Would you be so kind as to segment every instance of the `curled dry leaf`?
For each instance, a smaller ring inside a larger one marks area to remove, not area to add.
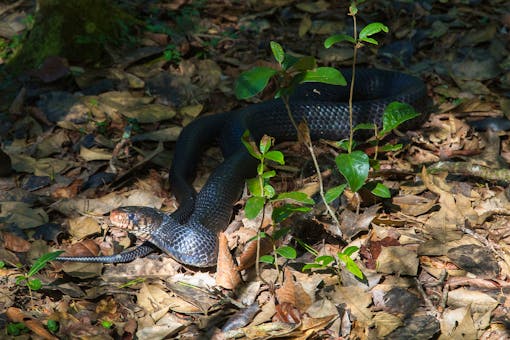
[[[236,268],[233,258],[228,247],[228,242],[226,237],[224,233],[220,233],[219,238],[219,249],[217,265],[216,284],[224,288],[229,289],[233,289],[237,287],[241,282],[241,278],[239,273]]]

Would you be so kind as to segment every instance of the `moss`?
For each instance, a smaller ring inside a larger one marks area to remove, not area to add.
[[[35,18],[34,27],[29,33],[22,47],[9,63],[9,68],[12,72],[16,72],[37,67],[49,56],[61,56],[73,61],[78,61],[86,63],[94,63],[108,60],[107,47],[117,46],[127,39],[127,32],[123,29],[137,23],[135,19],[108,0],[81,0],[77,1],[55,0],[39,0],[40,8]]]

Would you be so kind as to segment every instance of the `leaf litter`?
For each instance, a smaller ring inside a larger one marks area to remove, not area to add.
[[[399,69],[420,75],[427,82],[435,107],[428,123],[420,131],[407,133],[408,147],[382,159],[380,179],[395,192],[390,200],[375,203],[354,195],[341,202],[343,234],[352,240],[348,244],[334,237],[336,229],[319,209],[312,215],[287,221],[293,236],[311,245],[319,255],[334,255],[350,244],[361,248],[354,258],[366,277],[362,283],[344,269],[339,276],[329,267],[301,273],[301,265],[314,259],[290,238],[282,241],[300,250],[296,260],[279,259],[279,272],[271,265],[261,265],[261,283],[253,271],[253,222],[246,221],[240,211],[222,242],[217,270],[196,271],[157,253],[128,264],[109,265],[52,263],[36,275],[45,284],[41,290],[31,292],[14,281],[42,254],[61,248],[73,255],[115,254],[132,245],[130,239],[109,229],[105,214],[122,205],[146,205],[173,212],[177,206],[166,184],[172,145],[181,129],[198,115],[226,111],[242,105],[233,98],[232,84],[241,72],[253,66],[268,66],[268,40],[277,40],[293,53],[318,56],[323,63],[348,66],[353,52],[342,47],[326,50],[321,46],[326,36],[350,29],[345,5],[327,1],[306,2],[267,0],[230,5],[215,0],[199,6],[188,0],[165,4],[153,3],[157,20],[173,29],[161,32],[145,31],[139,50],[125,51],[110,68],[88,70],[59,57],[48,58],[39,69],[26,72],[29,80],[0,111],[13,116],[1,126],[2,148],[11,158],[15,181],[3,178],[0,220],[3,285],[2,311],[11,323],[22,322],[34,333],[43,338],[54,338],[44,326],[51,319],[60,323],[56,336],[136,337],[288,338],[472,338],[495,339],[508,337],[508,303],[510,267],[508,221],[510,205],[507,187],[508,132],[475,131],[469,124],[481,118],[509,117],[510,62],[506,37],[510,28],[508,3],[503,1],[475,2],[367,2],[360,14],[361,22],[382,21],[394,24],[375,55],[363,48],[358,60],[374,66]],[[1,41],[8,41],[27,28],[22,18],[32,9],[18,3],[0,5]],[[281,174],[282,187],[294,187],[313,180],[302,161],[304,154],[295,145],[287,147],[291,166],[303,170],[299,179]],[[217,149],[204,154],[195,184],[199,187],[221,158]],[[184,40],[178,21],[164,16],[165,5],[182,19],[184,10],[197,10]],[[43,240],[35,240],[33,230],[50,222],[62,227]],[[171,42],[175,59],[160,58]],[[79,90],[60,81],[72,77]],[[338,152],[320,144],[326,155]],[[328,176],[331,186],[337,185],[335,175]],[[265,242],[263,248],[270,252],[273,244]],[[113,323],[113,328],[104,327],[106,321]],[[167,151],[157,146],[164,141]]]

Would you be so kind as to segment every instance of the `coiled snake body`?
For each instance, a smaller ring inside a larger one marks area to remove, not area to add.
[[[136,249],[110,256],[86,257],[62,256],[56,259],[63,261],[114,263],[127,262],[147,254],[158,248],[169,254],[181,263],[199,267],[207,267],[215,264],[217,257],[217,233],[225,228],[231,218],[233,205],[240,196],[246,178],[255,176],[257,161],[249,155],[240,141],[243,132],[248,129],[256,141],[264,134],[275,137],[278,142],[296,139],[296,132],[287,115],[283,102],[279,100],[271,100],[233,111],[199,118],[184,128],[176,144],[174,158],[170,171],[170,182],[172,190],[180,204],[179,209],[170,216],[152,208],[132,207],[119,208],[109,216],[113,223],[127,229],[146,241]],[[392,101],[407,102],[421,112],[427,105],[426,87],[420,79],[400,73],[373,69],[359,69],[356,73],[353,110],[354,114],[354,125],[361,123],[375,123],[380,126],[384,108]],[[290,104],[294,119],[298,122],[305,120],[308,125],[312,139],[323,138],[333,140],[347,138],[349,134],[349,116],[347,103],[349,87],[327,85],[316,83],[307,83],[299,86],[290,99]],[[225,160],[213,172],[198,195],[191,184],[202,149],[218,138]],[[418,127],[427,117],[423,115],[405,124],[404,128]],[[346,79],[350,80],[350,71],[343,71]]]

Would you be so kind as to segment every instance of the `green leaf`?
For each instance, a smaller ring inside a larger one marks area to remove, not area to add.
[[[237,80],[235,84],[235,94],[238,99],[246,99],[254,96],[262,91],[267,85],[271,77],[278,73],[278,71],[269,67],[256,67],[252,69],[244,72],[243,72]]]
[[[378,45],[378,41],[373,38],[370,38],[366,37],[368,38],[363,38],[359,40],[365,42],[370,43],[376,45]]]
[[[395,101],[387,105],[384,111],[383,116],[383,127],[379,134],[381,136],[389,132],[397,127],[404,122],[419,116],[415,109],[410,105],[406,103],[397,102]]]
[[[260,176],[264,179],[268,179],[273,177],[276,176],[276,171],[274,170],[270,170],[265,172]]]
[[[330,203],[336,199],[342,194],[345,189],[347,185],[346,184],[342,184],[331,188],[325,193],[326,203]]]
[[[277,62],[281,65],[284,60],[284,51],[282,47],[279,43],[272,41],[271,40],[270,45],[271,49],[274,57]]]
[[[257,175],[261,176],[264,172],[265,167],[263,163],[259,163],[257,166]]]
[[[101,323],[102,327],[106,328],[107,329],[111,328],[113,325],[113,323],[111,321],[107,320],[102,320]]]
[[[262,158],[260,152],[256,149],[255,144],[251,142],[249,129],[248,131],[247,129],[243,134],[241,138],[241,140],[243,144],[250,154],[252,156],[255,158],[260,160]]]
[[[324,268],[324,266],[320,264],[316,263],[308,263],[303,266],[302,269],[303,272],[309,270],[317,268]]]
[[[368,177],[368,173],[370,168],[369,163],[369,158],[364,152],[360,151],[355,151],[349,154],[341,154],[336,157],[335,161],[340,172],[346,179],[348,183],[350,188],[353,192],[357,192],[363,185]]]
[[[272,218],[275,223],[279,223],[283,221],[296,212],[307,212],[311,210],[311,208],[302,206],[287,204],[282,205],[284,206],[276,207],[273,209]]]
[[[364,130],[375,130],[376,125],[372,123],[363,123],[356,125],[353,130],[353,131]]]
[[[25,276],[17,276],[15,280],[16,285],[19,285],[24,281],[29,279]]]
[[[324,255],[322,256],[318,256],[315,260],[316,263],[320,263],[323,266],[327,266],[331,263],[335,261],[334,257],[329,255]]]
[[[346,151],[348,150],[349,142],[349,140],[345,139],[340,141],[339,141],[336,143],[338,147]],[[355,142],[353,142],[353,149],[355,146]]]
[[[356,43],[355,39],[351,36],[344,34],[337,34],[327,38],[324,42],[324,46],[325,48],[329,48],[335,44],[338,43],[345,41],[354,44]]]
[[[357,3],[353,1],[353,3],[352,1],[349,7],[349,11],[348,15],[353,16],[355,16],[357,14],[358,10],[356,4]]]
[[[42,269],[48,262],[53,260],[57,258],[58,256],[64,252],[65,251],[54,251],[56,252],[47,253],[43,255],[34,262],[26,277],[30,277],[34,275]]]
[[[297,255],[297,253],[295,249],[293,247],[289,246],[283,246],[279,248],[276,251],[277,254],[287,259],[295,259]]]
[[[287,70],[293,66],[298,62],[300,58],[294,56],[289,54],[285,53],[285,57],[283,62],[282,65],[281,65],[284,70]]]
[[[317,67],[317,63],[315,58],[311,56],[306,56],[298,59],[292,66],[289,70],[290,71],[297,71],[299,72],[311,70],[315,69]]]
[[[263,196],[262,191],[258,177],[254,177],[256,178],[251,178],[246,180],[249,192],[254,196],[258,196],[259,197]]]
[[[270,151],[265,154],[264,156],[265,158],[273,161],[281,165],[283,165],[285,164],[284,160],[284,156],[282,152],[273,150],[275,151]]]
[[[340,260],[345,263],[346,267],[346,269],[358,278],[362,280],[364,279],[364,276],[362,272],[356,263],[348,256],[341,253],[338,254]]]
[[[259,258],[259,262],[271,264],[273,264],[275,260],[273,256],[271,255],[264,255]]]
[[[249,239],[248,239],[247,243],[249,242],[256,241],[258,238],[263,239],[269,236],[264,232],[259,232],[258,234],[254,236]]]
[[[391,196],[391,194],[388,188],[389,187],[387,187],[381,183],[377,183],[375,187],[371,192],[376,196],[383,198],[390,198]]]
[[[300,245],[308,252],[313,255],[316,256],[318,255],[318,252],[311,246],[306,243],[300,239],[295,238],[299,245]]]
[[[359,35],[359,39],[362,40],[370,36],[378,33],[382,31],[386,32],[386,34],[389,30],[388,27],[383,24],[379,22],[374,22],[376,23],[371,23],[366,26],[360,31]]]
[[[49,331],[53,333],[57,332],[59,328],[59,323],[56,321],[48,318],[46,326]]]
[[[402,149],[403,145],[400,143],[396,144],[386,144],[382,146],[379,147],[379,149],[381,152],[394,151],[398,151]]]
[[[0,269],[5,267],[5,262],[0,260]]]
[[[248,199],[245,206],[245,213],[247,218],[250,219],[254,219],[262,210],[266,201],[264,197],[254,197],[256,196],[248,198]]]
[[[289,192],[281,193],[278,195],[274,201],[289,199],[305,204],[315,204],[314,200],[310,198],[309,198],[307,194],[302,192],[292,191],[294,192]]]
[[[275,139],[267,135],[264,135],[261,139],[259,145],[259,147],[260,151],[263,155],[267,153],[273,144],[274,140]]]
[[[341,72],[335,68],[329,67],[319,67],[314,70],[308,71],[303,72],[302,76],[300,80],[301,83],[306,82],[316,82],[333,85],[339,85],[344,86],[347,84],[345,79]]]
[[[280,239],[284,236],[289,233],[290,229],[291,228],[286,227],[285,228],[281,228],[277,230],[272,234],[272,238],[275,240],[279,240]]]
[[[346,248],[342,251],[342,254],[349,256],[350,256],[359,250],[359,247],[355,246],[350,246]]]
[[[27,280],[27,285],[31,290],[36,291],[40,289],[41,289],[42,285],[41,281],[38,279],[34,279],[30,280]]]
[[[266,184],[265,186],[264,184],[264,196],[269,199],[270,199],[276,195],[276,192],[274,188],[270,184]]]

